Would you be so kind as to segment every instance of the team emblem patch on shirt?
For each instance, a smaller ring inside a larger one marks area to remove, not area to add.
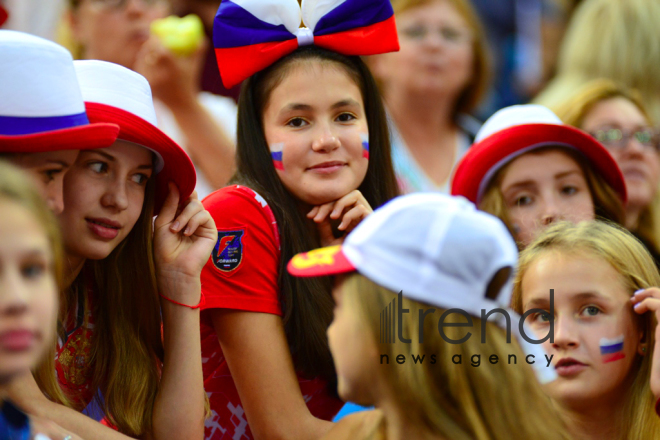
[[[238,268],[242,260],[243,251],[242,240],[245,231],[243,228],[239,230],[227,231],[218,231],[218,240],[212,254],[213,263],[218,270],[225,272],[230,272]]]

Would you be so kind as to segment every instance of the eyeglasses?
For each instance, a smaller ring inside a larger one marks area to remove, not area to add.
[[[463,29],[447,26],[443,26],[436,29],[437,33],[444,42],[455,45],[461,45],[472,41],[473,37],[472,33],[467,29]],[[421,25],[416,25],[407,27],[401,30],[400,34],[411,40],[420,41],[425,40],[433,31],[433,30]]]
[[[89,0],[91,4],[99,7],[105,9],[112,9],[116,10],[125,9],[126,5],[130,0]],[[165,0],[138,0],[146,6],[152,6],[160,4],[164,4]]]
[[[619,128],[613,127],[604,127],[590,133],[593,137],[608,148],[613,148],[622,149],[628,144],[629,140],[634,139],[646,148],[656,151],[660,150],[660,140],[656,131],[649,127],[636,129],[635,131],[625,131]]]

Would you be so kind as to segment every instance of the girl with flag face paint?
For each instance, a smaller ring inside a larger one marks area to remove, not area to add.
[[[527,320],[539,338],[552,335],[544,344],[559,378],[545,387],[566,421],[576,439],[660,439],[660,418],[655,414],[656,402],[660,394],[660,381],[656,325],[660,307],[660,292],[656,287],[660,282],[660,276],[649,252],[634,236],[619,226],[602,222],[584,222],[577,224],[562,222],[547,229],[521,253],[519,269],[514,288],[513,308],[520,313],[529,313]]]
[[[218,226],[218,242],[201,275],[205,301],[201,327],[205,388],[211,402],[212,416],[206,423],[206,439],[216,439],[243,435],[247,438],[318,438],[332,426],[329,422],[342,405],[334,391],[335,375],[325,333],[332,314],[333,303],[329,280],[297,280],[286,273],[286,262],[295,253],[338,242],[375,208],[396,195],[397,187],[390,159],[389,141],[383,107],[373,78],[359,57],[351,57],[398,49],[391,7],[388,1],[356,2],[329,2],[313,10],[308,2],[302,1],[302,19],[310,29],[300,28],[301,8],[296,1],[223,1],[215,19],[214,39],[221,74],[227,87],[245,78],[239,102],[238,143],[238,171],[234,185],[215,192],[203,201]],[[252,29],[235,28],[237,21]],[[254,35],[264,39],[255,45]]]

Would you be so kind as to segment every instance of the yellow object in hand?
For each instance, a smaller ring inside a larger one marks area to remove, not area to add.
[[[201,20],[196,14],[190,14],[182,18],[176,16],[172,16],[152,21],[150,29],[152,34],[156,36],[161,40],[162,44],[175,54],[179,56],[187,56],[193,53],[200,45],[204,37],[204,28]]]

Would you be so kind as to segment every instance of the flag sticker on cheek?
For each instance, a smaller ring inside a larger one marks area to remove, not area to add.
[[[363,157],[369,159],[369,138],[368,134],[360,134],[363,151]]]
[[[623,351],[624,336],[622,335],[613,339],[601,338],[600,343],[600,349],[602,357],[603,363],[608,363],[625,358]]]
[[[269,145],[269,146],[273,163],[275,168],[281,170],[285,170],[282,161],[282,154],[284,143],[277,143]]]

